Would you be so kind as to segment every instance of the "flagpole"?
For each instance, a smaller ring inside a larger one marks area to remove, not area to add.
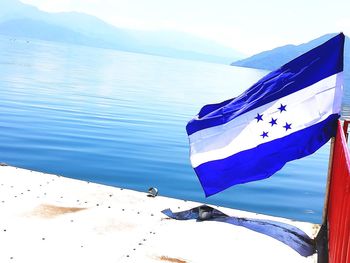
[[[333,136],[331,139],[330,152],[328,166],[328,172],[327,176],[326,189],[325,194],[323,211],[322,220],[322,224],[325,224],[327,220],[328,205],[329,193],[330,184],[332,169],[333,162],[334,148],[334,143],[335,139]]]
[[[328,170],[325,195],[321,227],[315,239],[318,257],[317,258],[317,263],[328,263],[328,228],[327,221],[328,205],[329,195],[330,185],[332,170],[334,151],[334,143],[335,139],[334,137],[331,138],[330,151],[328,166]]]

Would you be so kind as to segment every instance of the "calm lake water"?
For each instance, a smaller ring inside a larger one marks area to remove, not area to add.
[[[190,165],[188,141],[184,126],[205,104],[218,102],[236,96],[268,72],[237,67],[107,50],[37,41],[31,41],[0,37],[0,161],[11,165],[119,187],[145,191],[151,186],[157,187],[161,195],[203,202],[312,222],[321,221],[329,152],[329,143],[312,156],[290,163],[269,179],[233,187],[206,200],[197,178]]]

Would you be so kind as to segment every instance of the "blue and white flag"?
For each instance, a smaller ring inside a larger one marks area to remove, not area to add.
[[[234,185],[267,178],[282,168],[287,162],[304,157],[313,153],[335,135],[337,121],[340,116],[343,81],[343,61],[344,35],[341,33],[328,41],[291,61],[264,77],[238,97],[219,103],[204,106],[196,117],[189,122],[186,127],[190,144],[190,160],[207,197]]]

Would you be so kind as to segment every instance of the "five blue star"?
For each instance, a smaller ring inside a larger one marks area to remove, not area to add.
[[[284,105],[281,103],[279,108],[278,109],[280,112],[281,113],[284,111],[286,111],[287,104],[285,105]],[[263,121],[263,114],[261,114],[257,113],[257,116],[254,118],[258,121],[257,122]],[[277,118],[275,119],[272,117],[271,116],[271,121],[269,122],[271,125],[272,128],[274,125],[278,125],[277,122]],[[292,123],[289,123],[285,122],[287,123],[282,127],[285,128],[285,131],[289,131],[288,130],[293,128],[291,127]],[[268,132],[262,131],[264,132],[260,135],[264,140],[264,138],[269,137],[268,134],[270,132]]]
[[[264,120],[262,118],[263,114],[261,114],[257,113],[257,116],[254,118],[257,119],[257,122],[262,121]]]
[[[277,119],[274,119],[272,117],[270,122],[268,122],[272,125],[270,126],[277,125]]]
[[[286,121],[286,125],[282,127],[286,129],[286,131],[289,129],[291,129],[291,125],[293,124],[288,124]]]
[[[268,137],[268,132],[264,132],[263,130],[263,134],[259,135],[262,136],[263,138]]]
[[[286,106],[288,105],[286,105],[280,104],[282,105],[278,108],[280,111],[281,114],[283,111],[286,111]]]

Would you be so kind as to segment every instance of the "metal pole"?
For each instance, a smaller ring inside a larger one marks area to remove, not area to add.
[[[327,178],[325,195],[323,211],[322,220],[322,224],[320,229],[315,239],[318,257],[317,255],[317,263],[328,263],[328,224],[327,220],[328,206],[329,192],[330,188],[330,184],[332,169],[334,150],[334,144],[335,138],[331,139],[330,151],[328,169],[328,173]]]
[[[333,161],[334,149],[334,145],[335,137],[331,138],[330,153],[329,157],[328,172],[326,186],[325,196],[324,203],[322,220],[322,224],[325,224],[327,221],[328,202],[329,196],[329,192],[331,176]]]

